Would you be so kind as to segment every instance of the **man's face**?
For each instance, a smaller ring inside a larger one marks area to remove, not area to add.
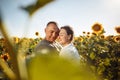
[[[46,27],[45,31],[46,37],[45,36],[46,40],[47,40],[51,42],[54,42],[58,36],[59,35],[59,31],[58,27],[54,24],[50,24]]]

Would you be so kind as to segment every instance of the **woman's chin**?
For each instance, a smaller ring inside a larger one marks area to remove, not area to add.
[[[58,42],[62,45],[64,45],[64,43]]]

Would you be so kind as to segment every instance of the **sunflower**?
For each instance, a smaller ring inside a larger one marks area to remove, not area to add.
[[[33,41],[33,38],[28,39],[31,41]]]
[[[93,32],[92,35],[96,36],[97,34]]]
[[[90,32],[87,32],[87,35],[90,35]]]
[[[40,37],[39,40],[42,40],[42,37]]]
[[[1,58],[6,61],[7,61],[11,58],[10,57],[8,53],[5,53],[1,55]]]
[[[107,36],[105,38],[106,40],[110,40],[113,39],[114,36],[112,35]]]
[[[38,36],[39,36],[39,32],[35,32],[35,35]]]
[[[95,23],[92,27],[93,32],[97,34],[101,33],[103,29],[102,25],[99,23]]]
[[[79,42],[83,42],[83,38],[80,37],[79,40]]]
[[[88,40],[89,39],[92,37],[89,35],[86,36]]]
[[[74,40],[77,41],[78,39],[78,37],[74,37]]]
[[[85,30],[84,32],[83,30],[83,34],[86,34]]]
[[[113,38],[115,42],[120,42],[120,37],[118,36],[116,36]]]
[[[116,27],[115,26],[115,30],[119,35],[120,33],[120,26]]]
[[[100,35],[100,38],[104,39],[106,37],[103,35],[104,34]]]

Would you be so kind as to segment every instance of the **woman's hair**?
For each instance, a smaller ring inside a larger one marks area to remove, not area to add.
[[[70,35],[71,35],[70,41],[74,40],[73,39],[74,32],[73,31],[73,30],[70,26],[66,25],[68,26],[64,26],[60,28],[66,30],[67,34]]]

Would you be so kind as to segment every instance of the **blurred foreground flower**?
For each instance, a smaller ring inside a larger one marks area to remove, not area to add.
[[[41,56],[38,56],[36,57],[31,61],[28,63],[30,63],[28,67],[29,75],[29,80],[98,80],[94,74],[92,74],[92,72],[84,66],[85,67],[76,65],[75,64],[68,61],[60,58],[58,57]]]
[[[28,12],[30,16],[39,9],[41,8],[50,2],[54,0],[37,0],[36,3],[30,5],[26,7],[20,7],[23,9]]]

